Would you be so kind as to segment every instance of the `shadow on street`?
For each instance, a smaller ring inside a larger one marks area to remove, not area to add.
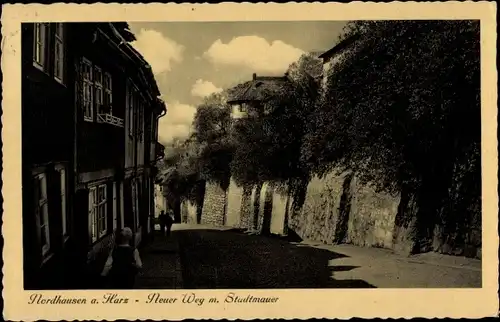
[[[255,235],[249,235],[236,231],[226,231],[203,229],[173,231],[179,241],[180,249],[184,287],[190,289],[207,289],[220,288],[231,289],[238,288],[242,289],[257,288],[373,288],[376,287],[362,280],[336,280],[332,278],[333,272],[338,271],[346,271],[356,268],[356,266],[334,266],[329,261],[347,256],[330,251],[311,247],[306,245],[294,244],[282,239]]]

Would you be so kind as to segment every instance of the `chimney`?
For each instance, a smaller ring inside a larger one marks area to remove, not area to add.
[[[257,74],[255,73],[253,73],[253,80],[256,80],[257,76]]]

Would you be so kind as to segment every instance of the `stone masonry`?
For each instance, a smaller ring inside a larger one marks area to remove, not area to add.
[[[293,198],[277,191],[268,183],[251,187],[239,187],[232,181],[226,193],[218,185],[207,183],[201,223],[217,226],[227,226],[255,230],[262,233],[284,234],[293,233],[304,239],[330,244],[339,244],[346,243],[359,246],[388,248],[404,254],[410,253],[414,244],[412,223],[400,224],[396,215],[402,211],[400,196],[375,191],[371,184],[361,184],[358,178],[350,172],[331,172],[321,178],[315,177],[310,180],[307,186],[304,202],[298,211],[292,211]],[[416,210],[406,211],[414,216]],[[290,199],[287,212],[287,197]],[[475,257],[480,257],[480,247],[477,254]],[[412,207],[410,201],[407,206]]]
[[[207,182],[206,187],[204,199],[201,220],[201,224],[204,224],[216,226],[221,226],[225,225],[225,215],[227,203],[227,194],[219,185],[215,183],[211,183]]]
[[[242,203],[243,187],[238,186],[232,179],[227,192],[227,202],[226,221],[225,225],[232,227],[240,227],[241,223],[241,213]]]

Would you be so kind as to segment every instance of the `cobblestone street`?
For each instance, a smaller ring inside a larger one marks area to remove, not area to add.
[[[239,232],[202,229],[203,230],[185,230],[180,234],[181,256],[185,288],[311,288],[334,287],[372,287],[367,283],[361,280],[336,281],[330,278],[333,268],[328,266],[329,261],[344,256],[335,252],[292,244],[284,240],[253,235],[248,235]],[[338,269],[346,269],[344,266]]]
[[[177,233],[173,233],[169,239],[156,232],[154,240],[145,247],[140,250],[141,256],[143,263],[143,269],[137,278],[135,288],[140,289],[176,289],[183,288],[183,284],[181,270],[177,237]]]
[[[329,246],[310,242],[293,243],[274,237],[251,235],[229,230],[224,231],[205,229],[184,229],[180,235],[183,272],[186,288],[332,288],[413,287],[481,287],[481,261],[451,256],[446,256],[430,253],[408,257],[395,255],[390,250],[358,247],[351,245]]]
[[[299,243],[291,242],[279,237],[268,237],[253,235],[227,228],[214,228],[209,226],[177,224],[174,228],[170,239],[157,235],[153,242],[140,251],[144,264],[144,269],[138,278],[136,288],[143,289],[172,289],[185,288],[190,289],[281,288],[361,288],[462,287],[481,287],[481,261],[460,257],[439,255],[432,253],[410,256],[399,256],[386,249],[356,247],[352,245],[341,245],[331,246],[305,241]]]

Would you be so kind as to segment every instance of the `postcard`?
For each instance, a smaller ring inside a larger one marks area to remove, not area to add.
[[[496,6],[494,2],[354,3],[331,3],[109,4],[4,5],[2,19],[2,130],[3,154],[4,317],[9,320],[129,320],[368,318],[468,318],[498,316],[498,255]]]

